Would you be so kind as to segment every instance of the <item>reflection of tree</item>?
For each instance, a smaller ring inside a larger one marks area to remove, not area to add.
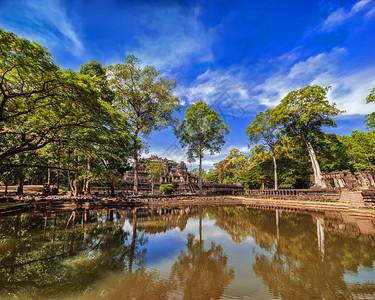
[[[54,297],[72,295],[79,293],[97,284],[113,272],[123,272],[128,273],[132,267],[133,263],[141,267],[146,253],[143,247],[147,240],[143,234],[136,234],[133,238],[129,232],[123,230],[124,221],[118,215],[115,219],[112,213],[107,214],[101,212],[93,213],[88,217],[86,212],[73,211],[60,213],[57,219],[53,216],[49,221],[45,222],[45,216],[38,214],[24,214],[20,216],[4,218],[0,224],[1,239],[0,248],[0,298],[10,297],[27,298]]]
[[[142,268],[137,270],[133,273],[129,273],[121,275],[117,274],[110,277],[96,289],[95,289],[84,298],[87,299],[97,299],[99,294],[101,299],[113,300],[124,299],[140,299],[157,300],[168,299],[168,294],[175,289],[176,285],[175,281],[170,279],[161,279],[159,275],[156,271],[151,271],[147,272]]]
[[[321,223],[314,224],[312,216],[289,213],[284,213],[280,218],[280,237],[275,251],[271,251],[267,254],[257,254],[253,269],[256,275],[262,278],[263,282],[267,285],[275,297],[280,297],[284,299],[300,299],[304,298],[325,299],[353,299],[353,293],[360,293],[375,294],[375,286],[358,284],[353,286],[345,282],[344,273],[357,273],[360,266],[372,268],[375,257],[375,243],[365,243],[359,238],[351,238],[331,233],[324,233],[324,239],[319,236]],[[324,258],[322,254],[322,246],[324,246]]]
[[[325,220],[322,215],[315,216],[292,213],[288,212],[268,211],[246,207],[226,207],[208,209],[209,216],[215,220],[215,225],[226,231],[235,243],[240,243],[251,236],[257,245],[267,251],[256,255],[256,260],[253,266],[254,273],[261,278],[275,296],[287,299],[312,298],[352,298],[353,293],[375,294],[375,286],[370,284],[362,284],[350,285],[345,282],[344,276],[347,272],[356,274],[361,266],[373,269],[373,263],[375,259],[375,246],[374,242],[366,243],[360,238],[352,238],[324,231],[325,224],[329,224],[329,220]]]
[[[183,287],[184,293],[184,299],[219,299],[222,295],[224,290],[234,277],[234,270],[227,267],[227,257],[224,253],[222,247],[211,243],[211,246],[208,250],[204,249],[204,241],[194,241],[195,236],[189,233],[187,241],[187,251],[181,251],[177,261],[176,261],[172,267],[171,278],[177,278],[180,286]]]
[[[180,230],[184,230],[186,226],[188,218],[191,214],[190,209],[176,208],[156,208],[150,208],[148,216],[143,217],[137,217],[138,226],[139,230],[151,235],[165,232],[176,228],[180,228]]]
[[[207,209],[209,216],[216,221],[215,225],[227,232],[235,243],[241,243],[249,237],[253,237],[258,245],[266,249],[271,249],[276,239],[275,218],[275,213],[271,211],[265,211],[254,209],[247,207],[222,207],[218,208]]]

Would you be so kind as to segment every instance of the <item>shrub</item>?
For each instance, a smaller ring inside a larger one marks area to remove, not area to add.
[[[160,187],[160,192],[162,192],[164,194],[171,194],[176,191],[176,189],[174,185],[172,184],[161,184]]]

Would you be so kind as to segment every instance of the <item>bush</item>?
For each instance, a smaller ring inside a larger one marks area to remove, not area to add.
[[[176,191],[176,189],[174,185],[172,184],[161,184],[160,187],[160,192],[162,192],[164,194],[171,194]]]

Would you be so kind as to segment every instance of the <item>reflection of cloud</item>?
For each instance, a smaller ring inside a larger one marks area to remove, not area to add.
[[[8,29],[18,33],[21,36],[38,42],[48,47],[63,47],[72,51],[74,55],[79,56],[83,53],[83,45],[71,21],[70,21],[62,2],[58,0],[43,0],[37,1],[27,0],[25,6],[13,4],[13,2],[8,3],[8,9],[16,9],[21,11],[20,14],[25,16],[18,22],[2,21],[1,25]]]
[[[204,27],[199,18],[200,11],[199,7],[195,7],[192,14],[183,13],[182,10],[176,7],[166,7],[162,7],[153,9],[141,14],[139,19],[142,24],[147,29],[148,35],[144,34],[137,37],[139,46],[127,49],[126,53],[132,53],[141,59],[143,63],[168,71],[179,66],[193,62],[209,62],[213,60],[212,47],[213,39],[213,35],[211,30]]]
[[[342,24],[342,23],[356,15],[358,13],[368,8],[369,8],[369,4],[371,3],[371,0],[360,0],[352,6],[352,8],[348,11],[343,8],[340,8],[331,13],[325,20],[322,25],[322,29],[326,31],[330,31],[334,28]]]

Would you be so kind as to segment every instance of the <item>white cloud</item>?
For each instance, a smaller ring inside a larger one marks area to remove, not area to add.
[[[212,70],[209,68],[202,74],[187,86],[181,86],[176,90],[176,94],[180,96],[181,99],[189,104],[195,103],[201,99],[213,107],[217,111],[219,112],[222,118],[239,117],[243,117],[247,115],[248,111],[247,106],[251,104],[252,100],[249,93],[250,90],[255,84],[249,80],[249,72],[245,67],[233,66],[231,68]]]
[[[373,8],[369,11],[366,13],[365,17],[366,19],[370,19],[374,17],[375,17],[375,7]]]
[[[193,62],[210,62],[213,60],[212,47],[214,35],[213,30],[205,28],[203,24],[199,21],[200,7],[195,7],[193,11],[189,14],[176,7],[163,7],[158,9],[150,10],[140,15],[139,19],[141,23],[148,31],[147,35],[143,34],[137,37],[138,42],[138,46],[130,49],[126,48],[126,52],[133,54],[141,59],[144,64],[152,65],[167,72],[179,66]]]
[[[20,14],[24,14],[23,22],[13,23],[2,20],[1,26],[15,32],[21,36],[38,42],[49,48],[65,48],[69,50],[76,56],[81,56],[83,52],[83,45],[71,21],[68,16],[64,6],[62,2],[58,0],[43,0],[37,1],[29,0],[25,2],[25,6],[12,4],[7,9],[16,9],[20,10]]]
[[[45,0],[43,1],[28,1],[28,5],[33,11],[35,18],[47,23],[53,27],[61,33],[65,39],[65,41],[62,41],[67,47],[72,49],[73,53],[78,56],[82,54],[83,45],[76,32],[73,25],[69,19],[65,10],[61,2],[54,0]]]
[[[322,24],[322,29],[329,32],[330,31],[334,28],[340,25],[357,14],[358,13],[366,9],[369,9],[371,2],[371,0],[361,0],[357,2],[356,2],[349,11],[344,9],[345,8],[340,8],[331,13],[325,20]]]
[[[255,91],[259,92],[258,98],[260,103],[271,107],[276,106],[290,91],[301,88],[305,86],[315,84],[323,86],[333,86],[329,94],[329,100],[336,103],[338,108],[346,110],[346,114],[366,114],[370,110],[374,111],[375,105],[370,105],[365,103],[365,99],[375,85],[374,82],[375,66],[371,66],[358,70],[353,70],[350,74],[341,67],[342,63],[346,57],[347,52],[346,49],[337,47],[332,49],[330,53],[322,52],[303,61],[300,61],[283,71],[271,76],[261,84],[256,87]]]

